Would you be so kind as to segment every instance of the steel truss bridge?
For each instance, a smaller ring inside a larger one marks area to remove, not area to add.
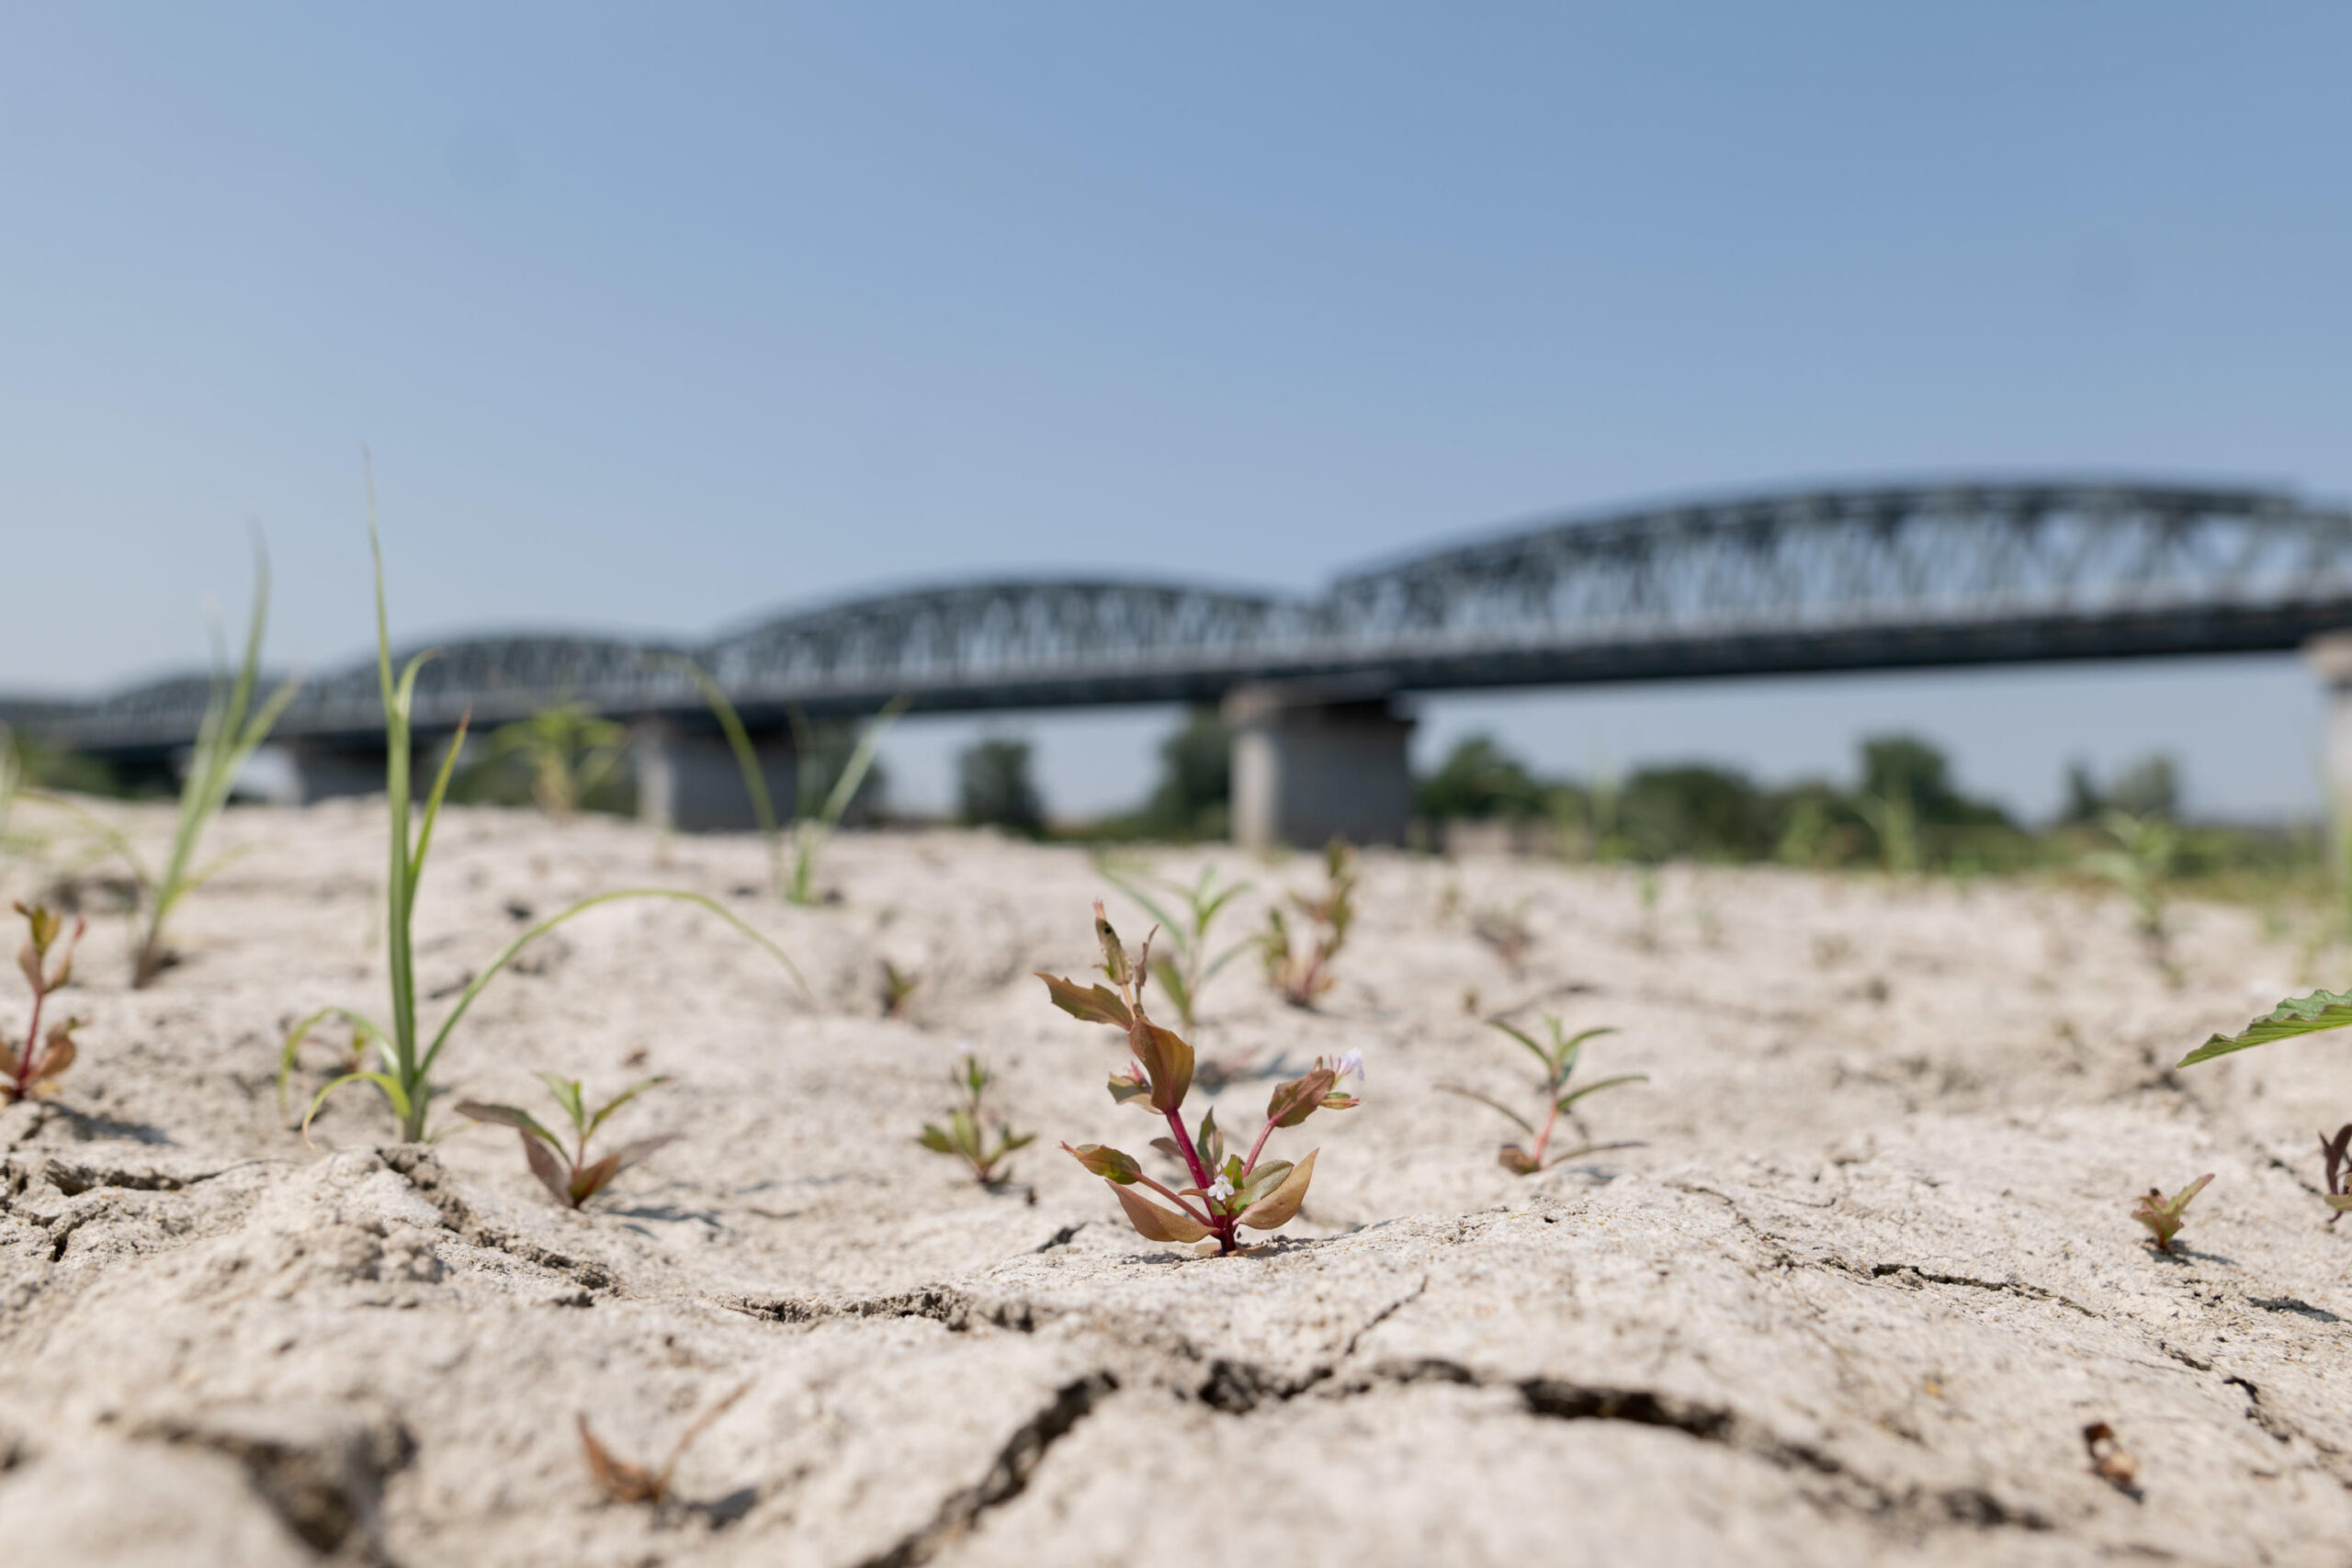
[[[1554,520],[1348,573],[1313,599],[1134,579],[998,580],[880,594],[786,614],[696,645],[569,636],[494,636],[447,641],[419,682],[419,726],[498,723],[556,703],[580,702],[614,716],[707,717],[682,657],[710,671],[755,728],[797,706],[817,716],[869,713],[895,695],[930,711],[1216,700],[1247,683],[1301,681],[1363,694],[2293,649],[2315,634],[2352,626],[2352,513],[2273,491],[2075,479],[2000,479],[1812,488],[1676,502]],[[195,734],[209,681],[192,674],[124,691],[89,704],[15,704],[17,720],[53,742],[124,757],[185,744]],[[277,727],[280,738],[353,744],[381,734],[373,658],[310,679]]]

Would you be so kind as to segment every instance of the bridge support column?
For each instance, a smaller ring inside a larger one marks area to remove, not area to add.
[[[759,827],[737,758],[723,736],[689,730],[667,719],[645,718],[630,728],[630,756],[636,780],[639,819],[647,824],[684,831],[746,831]],[[787,740],[753,736],[753,745],[774,808],[780,821],[789,817],[795,797],[796,758]]]
[[[2302,646],[2303,660],[2323,683],[2327,701],[2324,731],[2325,807],[2330,842],[2338,868],[2352,867],[2352,632],[2335,632],[2313,637]]]
[[[1408,749],[1414,721],[1395,712],[1388,695],[1359,695],[1317,683],[1253,685],[1238,688],[1225,700],[1224,716],[1232,732],[1231,793],[1233,837],[1242,847],[1319,846],[1336,834],[1354,843],[1403,844],[1412,808]]]
[[[249,772],[256,775],[252,793],[275,804],[305,805],[325,799],[384,794],[386,786],[386,755],[382,748],[333,747],[298,740],[286,743],[272,743],[256,753]],[[421,759],[429,759],[437,766],[438,749],[420,746]]]

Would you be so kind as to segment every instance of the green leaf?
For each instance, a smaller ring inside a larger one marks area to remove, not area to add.
[[[925,1123],[917,1141],[925,1148],[943,1154],[953,1154],[956,1152],[947,1134],[933,1124]]]
[[[1195,1138],[1195,1148],[1206,1168],[1215,1169],[1226,1163],[1225,1141],[1216,1123],[1214,1107],[1204,1111]]]
[[[1073,1147],[1066,1144],[1062,1147],[1092,1174],[1122,1186],[1135,1182],[1141,1175],[1139,1164],[1131,1156],[1117,1149],[1095,1144],[1087,1144]]]
[[[458,1103],[451,1108],[458,1113],[478,1122],[505,1125],[544,1140],[548,1145],[560,1150],[561,1145],[555,1134],[521,1109],[502,1104],[468,1100]]]
[[[1148,1083],[1141,1077],[1131,1075],[1113,1075],[1108,1081],[1109,1091],[1115,1103],[1125,1104],[1147,1098],[1150,1092]]]
[[[1123,999],[1104,986],[1097,984],[1089,988],[1082,988],[1070,980],[1038,972],[1034,973],[1046,984],[1053,1003],[1077,1019],[1126,1030],[1132,1028],[1133,1019]]]
[[[1556,1064],[1553,1056],[1528,1033],[1502,1019],[1488,1019],[1488,1026],[1504,1033],[1526,1048],[1544,1068],[1547,1077],[1556,1071]]]
[[[968,1111],[958,1110],[950,1114],[950,1135],[958,1151],[976,1161],[981,1156],[981,1140],[978,1124]]]
[[[1483,1093],[1453,1084],[1440,1084],[1436,1086],[1440,1090],[1481,1103],[1504,1115],[1531,1136],[1536,1135],[1536,1129],[1532,1122],[1507,1104]]]
[[[1237,1190],[1231,1202],[1236,1213],[1246,1209],[1275,1190],[1294,1168],[1293,1162],[1285,1160],[1270,1160],[1250,1172],[1246,1181],[1236,1180]]]
[[[562,924],[599,906],[624,899],[647,898],[689,903],[710,912],[774,956],[792,977],[804,998],[811,998],[805,980],[788,956],[773,942],[710,898],[684,890],[655,888],[622,888],[591,897],[533,926],[513,940],[466,987],[441,1025],[417,1067],[414,1081],[424,1082],[458,1022],[483,989],[530,943]]]
[[[342,1087],[356,1082],[366,1082],[377,1087],[391,1108],[395,1115],[406,1122],[411,1107],[411,1098],[395,1077],[382,1072],[352,1072],[339,1076],[319,1089],[301,1122],[301,1134],[307,1145],[309,1125],[326,1099]]]
[[[670,1075],[657,1075],[631,1085],[594,1111],[588,1122],[586,1132],[592,1136],[605,1120],[624,1105],[646,1090],[670,1082]]]
[[[1238,1224],[1260,1230],[1272,1230],[1288,1222],[1297,1213],[1308,1189],[1317,1151],[1310,1151],[1306,1157],[1287,1172],[1271,1192],[1254,1201],[1238,1215]]]
[[[2177,1065],[2184,1067],[2234,1052],[2282,1039],[2352,1025],[2352,993],[2332,993],[2322,990],[2304,997],[2283,1000],[2273,1011],[2256,1019],[2233,1036],[2214,1035]]]
[[[585,1131],[586,1115],[582,1098],[582,1087],[579,1081],[542,1072],[538,1075],[577,1131]]]
[[[1647,1082],[1646,1074],[1634,1073],[1612,1076],[1581,1087],[1560,1097],[1555,1103],[1558,1109],[1565,1111],[1583,1098],[1608,1089],[1635,1082]]]
[[[290,1077],[300,1044],[317,1025],[333,1018],[348,1023],[365,1041],[379,1044],[386,1039],[382,1031],[367,1018],[347,1009],[331,1007],[319,1010],[299,1021],[289,1033],[282,1049],[277,1078],[278,1094],[281,1111],[286,1108]]]

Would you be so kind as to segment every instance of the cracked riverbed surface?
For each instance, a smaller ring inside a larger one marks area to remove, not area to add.
[[[1073,852],[946,833],[839,839],[824,868],[839,903],[789,910],[764,895],[760,846],[474,810],[444,818],[418,919],[419,991],[450,994],[526,921],[610,886],[681,886],[714,896],[791,950],[817,994],[806,1003],[761,953],[688,907],[621,904],[583,916],[486,992],[446,1055],[445,1092],[533,1105],[541,1069],[605,1088],[670,1073],[616,1125],[685,1135],[579,1215],[549,1207],[503,1129],[401,1147],[372,1099],[334,1099],[305,1146],[279,1105],[274,1074],[286,1025],[321,1005],[380,1008],[379,818],[367,804],[228,817],[217,848],[252,847],[180,917],[181,964],[139,993],[102,885],[74,885],[95,916],[69,1010],[91,1020],[60,1099],[0,1111],[0,1536],[28,1562],[202,1564],[636,1564],[1761,1563],[2336,1563],[2352,1549],[2351,1226],[2326,1227],[2313,1134],[2352,1117],[2352,1056],[2326,1035],[2173,1073],[2187,1047],[2339,972],[2238,909],[2178,910],[2177,987],[2149,967],[2122,904],[2038,884],[1906,885],[1773,871],[1668,868],[1650,910],[1626,872],[1373,855],[1340,987],[1318,1013],[1285,1009],[1238,962],[1207,994],[1203,1054],[1259,1062],[1364,1051],[1364,1106],[1275,1135],[1273,1154],[1322,1150],[1302,1218],[1243,1257],[1212,1259],[1143,1240],[1054,1141],[1146,1145],[1153,1129],[1102,1093],[1116,1039],[1053,1010],[1030,970],[1083,971],[1095,896],[1136,941],[1147,923]],[[1593,1140],[1634,1142],[1524,1180],[1495,1165],[1503,1120],[1439,1085],[1532,1100],[1519,1052],[1477,1018],[1510,1007],[1620,1030],[1588,1045],[1584,1075],[1650,1075],[1584,1104]],[[949,1107],[948,1059],[968,1040],[999,1073],[999,1108],[1042,1141],[1015,1159],[1015,1190],[985,1194],[910,1136]],[[623,1459],[657,1464],[701,1410],[749,1385],[686,1454],[662,1510],[603,1503],[581,1459],[580,1418]],[[1230,917],[1237,936],[1317,866],[1166,851],[1158,869],[1188,878],[1205,861],[1255,884]],[[2214,1171],[2171,1256],[2128,1218],[2134,1194]],[[2101,1421],[2139,1462],[2129,1491],[2088,1472],[2081,1432]],[[1472,933],[1486,909],[1521,909],[1533,940],[1514,967]],[[1240,1077],[1216,1096],[1221,1123],[1253,1126],[1270,1080]],[[906,1019],[877,1018],[883,958],[920,978]],[[316,1041],[295,1075],[298,1105],[337,1068],[342,1042]],[[6,890],[21,897],[59,874],[19,863]]]

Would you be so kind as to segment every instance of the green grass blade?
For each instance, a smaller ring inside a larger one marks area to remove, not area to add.
[[[2212,1034],[2205,1043],[2184,1057],[2177,1066],[2183,1067],[2271,1042],[2352,1025],[2352,993],[2332,993],[2321,990],[2305,997],[2284,1000],[2271,1012],[2253,1021],[2243,1030],[2232,1035]]]
[[[717,680],[695,660],[681,656],[673,661],[693,680],[718,722],[738,763],[759,829],[769,848],[773,890],[779,898],[786,896],[787,885],[781,832],[763,768],[740,715]]]
[[[716,915],[777,959],[791,976],[803,998],[813,1004],[813,998],[801,973],[779,946],[716,902],[705,896],[682,890],[656,888],[616,889],[583,899],[518,935],[468,985],[439,1028],[411,1081],[421,1082],[428,1074],[454,1028],[481,991],[530,943],[573,918],[602,905],[628,898],[656,898],[693,904]]]
[[[837,826],[874,761],[882,738],[893,723],[911,705],[911,696],[900,695],[890,700],[862,730],[860,739],[824,803],[821,822],[828,832]]]
[[[411,890],[419,883],[435,825],[458,759],[464,748],[469,721],[468,715],[462,717],[450,741],[424,809],[411,866]]]
[[[337,1007],[321,1009],[299,1021],[288,1034],[282,1050],[277,1077],[277,1089],[281,1112],[286,1109],[290,1078],[300,1047],[316,1026],[331,1019],[344,1021],[369,1041],[381,1043],[383,1032],[370,1020],[350,1010]]]
[[[1093,868],[1096,873],[1141,908],[1159,926],[1180,956],[1189,956],[1191,933],[1172,919],[1161,906],[1132,881],[1099,859]]]
[[[320,1089],[311,1103],[301,1122],[301,1132],[305,1144],[309,1143],[308,1128],[325,1100],[339,1089],[356,1082],[364,1082],[375,1085],[405,1125],[410,1116],[411,1099],[394,1075],[381,1072],[353,1072],[341,1075]]]

